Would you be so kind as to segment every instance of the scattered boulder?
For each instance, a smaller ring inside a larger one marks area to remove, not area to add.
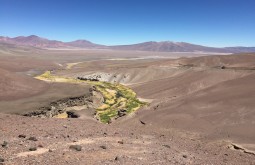
[[[22,138],[26,138],[26,135],[22,134],[21,134],[17,137]]]
[[[157,110],[159,108],[159,104],[155,106],[154,109],[155,110]]]
[[[99,75],[91,75],[87,77],[77,77],[77,79],[87,81],[100,81],[98,80],[102,77]]]
[[[81,151],[82,150],[82,146],[78,145],[72,145],[68,148],[72,150]]]
[[[29,151],[36,151],[37,149],[37,147],[33,147],[29,148]]]
[[[124,142],[122,141],[118,141],[119,144],[124,144]]]
[[[158,136],[161,137],[165,137],[165,135],[161,134],[163,135]]]
[[[161,145],[167,148],[172,148],[168,145]]]
[[[4,158],[3,159],[0,155],[0,163],[3,163],[5,161]]]
[[[28,140],[33,141],[38,141],[36,137],[29,137]]]
[[[187,155],[183,155],[183,158],[187,158],[188,156]]]
[[[8,146],[8,142],[4,141],[2,144],[2,146],[3,148],[7,148]]]
[[[73,111],[68,111],[66,112],[68,116],[68,118],[79,118],[80,116],[80,115],[76,113],[78,112]]]
[[[126,115],[127,115],[127,110],[123,109],[118,110],[118,114],[117,112],[118,117],[122,117]]]
[[[32,117],[47,118],[51,118],[60,114],[62,114],[66,112],[66,108],[76,106],[82,106],[86,105],[87,106],[92,106],[88,103],[93,103],[93,92],[88,95],[85,95],[76,97],[72,97],[66,98],[51,102],[48,106],[45,106],[41,107],[34,111],[24,114],[22,115]],[[78,114],[74,112],[70,112],[69,115],[70,118],[78,118],[79,116]]]
[[[43,148],[43,145],[41,144],[38,145],[39,148]]]
[[[114,160],[117,161],[120,159],[117,155]]]
[[[103,145],[101,146],[100,147],[100,148],[105,149],[107,149],[107,147]]]
[[[226,67],[224,66],[220,66],[221,69],[226,69]]]
[[[144,121],[140,120],[140,123],[144,125],[146,125],[146,123]]]

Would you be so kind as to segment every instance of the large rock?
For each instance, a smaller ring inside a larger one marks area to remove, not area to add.
[[[82,146],[78,145],[72,145],[69,147],[71,150],[80,151],[82,150]]]

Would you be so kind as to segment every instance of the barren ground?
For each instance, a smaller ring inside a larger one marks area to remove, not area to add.
[[[101,51],[97,50],[79,51],[43,50],[31,48],[1,48],[0,61],[0,142],[0,157],[4,159],[5,164],[255,164],[255,145],[254,141],[255,137],[254,125],[255,117],[254,63],[255,59],[255,54],[246,54],[222,56],[216,56],[169,59],[165,57],[188,56],[202,56],[193,54],[178,54],[118,51]],[[146,100],[151,104],[130,115],[125,116],[108,125],[96,121],[89,113],[87,117],[77,119],[33,118],[17,115],[32,111],[55,100],[82,95],[88,93],[91,86],[66,83],[48,83],[34,79],[33,76],[40,74],[47,70],[53,70],[55,75],[74,78],[100,75],[102,81],[107,81],[113,83],[121,83],[133,89],[141,99]],[[81,152],[68,148],[72,145],[78,145],[82,147]],[[36,141],[28,140],[31,136],[36,137]],[[28,151],[32,147],[36,147],[37,151]]]

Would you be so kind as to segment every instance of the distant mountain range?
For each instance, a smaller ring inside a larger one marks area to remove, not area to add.
[[[65,42],[54,40],[50,40],[33,35],[25,37],[26,36],[21,36],[13,38],[5,37],[0,37],[0,43],[4,43],[13,44],[20,46],[28,46],[40,48],[80,48],[101,48],[105,47],[102,45],[98,45],[85,40],[79,40],[71,42]]]
[[[59,49],[105,49],[126,50],[143,51],[166,52],[203,52],[226,53],[232,53],[251,52],[255,52],[255,47],[228,47],[220,48],[210,47],[198,45],[182,42],[172,42],[168,41],[160,42],[146,42],[137,44],[127,45],[108,46],[104,45],[96,44],[86,40],[78,40],[71,42],[65,42],[54,40],[50,40],[33,35],[29,36],[21,36],[12,38],[8,37],[0,37],[0,43],[11,44],[21,46],[29,46],[44,49],[48,49],[52,48]]]

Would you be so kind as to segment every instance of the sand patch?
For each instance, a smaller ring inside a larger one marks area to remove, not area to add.
[[[17,157],[23,157],[32,156],[36,156],[42,154],[43,154],[49,151],[49,149],[45,148],[40,148],[35,151],[32,151],[24,152],[17,154]]]

